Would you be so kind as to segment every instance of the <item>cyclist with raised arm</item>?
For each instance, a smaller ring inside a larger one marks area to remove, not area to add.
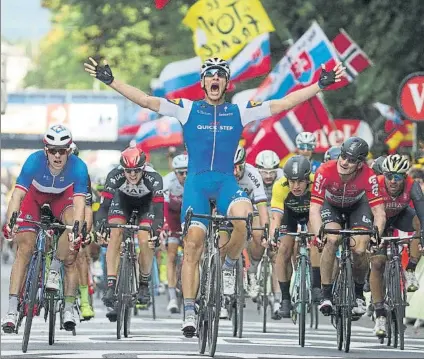
[[[367,143],[359,137],[351,137],[342,144],[340,155],[337,160],[331,160],[320,166],[316,173],[312,189],[309,219],[311,224],[311,232],[318,235],[322,224],[331,229],[340,229],[342,223],[341,214],[345,214],[350,229],[373,229],[373,220],[381,235],[385,225],[386,219],[383,200],[379,191],[377,177],[365,163],[369,148]],[[365,299],[363,293],[365,277],[369,267],[368,257],[366,253],[370,237],[362,235],[352,236],[353,274],[353,279],[355,284],[356,306],[352,308],[355,315],[360,316],[366,312]],[[324,315],[330,315],[332,310],[332,280],[333,266],[340,236],[334,235],[327,235],[321,258],[321,265],[322,299],[319,308]]]
[[[88,173],[86,164],[80,159],[71,153],[72,136],[70,131],[62,125],[54,125],[49,128],[44,136],[44,149],[32,153],[25,162],[17,179],[7,211],[7,221],[3,228],[3,235],[7,238],[17,240],[18,247],[10,278],[9,297],[9,307],[6,315],[1,322],[4,333],[11,333],[15,330],[18,314],[19,296],[36,241],[37,227],[25,221],[19,224],[19,228],[10,228],[8,224],[13,212],[19,212],[19,218],[40,221],[40,208],[45,202],[50,205],[53,215],[67,225],[72,225],[78,220],[81,228],[85,217],[85,205],[88,181]],[[64,231],[59,239],[56,256],[52,261],[45,286],[47,291],[59,291],[60,268],[64,265],[65,275],[65,297],[64,326],[66,330],[73,330],[76,324],[73,308],[75,301],[75,293],[78,283],[78,273],[76,269],[75,262],[78,251],[71,251],[69,241],[74,242],[73,234],[68,231]]]
[[[313,182],[314,176],[311,172],[311,163],[306,157],[299,155],[295,155],[288,160],[284,167],[284,176],[275,183],[273,187],[271,206],[272,210],[272,216],[270,228],[270,236],[273,238],[276,229],[281,228],[282,231],[291,232],[297,232],[299,224],[309,224],[309,211],[311,192],[311,187]],[[280,240],[275,267],[282,296],[281,304],[277,311],[278,318],[289,318],[291,309],[290,285],[293,269],[291,260],[294,248],[295,237],[284,235]],[[320,281],[314,283],[314,271],[312,279],[313,290],[320,286]]]
[[[422,228],[424,228],[424,196],[420,186],[407,173],[410,168],[410,163],[408,159],[398,154],[386,156],[382,165],[383,175],[378,176],[378,181],[380,188],[380,192],[383,198],[387,219],[385,233],[389,228],[398,229],[405,232],[414,232],[423,235]],[[386,253],[383,248],[372,256],[371,263],[370,284],[376,319],[374,330],[374,334],[379,337],[386,337],[386,311],[384,305],[384,274],[386,259]],[[415,269],[421,256],[419,249],[420,239],[413,239],[410,243],[410,258],[405,271],[406,287],[408,292],[414,292],[419,289],[419,284],[415,274]],[[409,207],[411,200],[415,208]]]
[[[247,217],[253,210],[251,203],[247,196],[238,186],[233,173],[234,169],[233,158],[244,126],[253,121],[263,119],[291,108],[318,94],[324,88],[340,80],[344,69],[339,62],[332,71],[326,71],[323,66],[319,81],[312,85],[291,93],[284,98],[258,103],[251,101],[242,106],[225,102],[225,93],[230,83],[230,68],[227,61],[217,58],[208,59],[202,66],[200,74],[200,83],[205,93],[204,100],[194,102],[186,99],[175,99],[171,100],[150,96],[141,91],[114,78],[111,70],[107,63],[100,65],[90,57],[90,64],[85,64],[85,70],[135,103],[161,114],[177,118],[182,125],[184,138],[189,158],[189,163],[182,209],[182,217],[190,207],[194,213],[210,214],[210,200],[215,199],[219,213],[240,217]],[[199,284],[199,262],[201,257],[208,220],[192,221],[184,243],[185,252],[182,273],[182,282],[184,298],[185,318],[182,329],[185,336],[192,337],[196,330],[195,299]],[[230,241],[226,247],[227,253],[223,266],[224,272],[232,271],[245,245],[247,228],[244,221],[233,221],[234,227]],[[223,287],[234,287],[234,283],[226,282]],[[223,281],[232,280],[226,274]]]
[[[146,165],[146,157],[143,151],[135,147],[130,147],[121,152],[120,164],[109,173],[102,193],[101,204],[96,216],[96,231],[100,237],[106,238],[100,231],[106,221],[111,224],[126,224],[133,210],[137,210],[141,226],[151,226],[153,234],[163,225],[163,184],[162,177],[152,168]],[[139,258],[140,271],[138,301],[141,307],[147,308],[150,303],[150,297],[149,284],[156,241],[147,231],[138,231],[138,238],[140,251]],[[107,268],[107,290],[102,300],[107,307],[113,308],[116,301],[115,293],[120,255],[120,251],[123,234],[123,230],[118,228],[111,228],[106,256]],[[107,316],[111,322],[116,320],[116,313],[113,309]]]
[[[163,179],[164,201],[164,215],[166,226],[168,227],[169,233],[166,239],[167,255],[167,275],[169,299],[167,310],[173,313],[177,313],[179,309],[177,301],[176,285],[178,281],[176,267],[176,263],[178,247],[183,244],[179,234],[182,230],[180,216],[184,190],[184,184],[187,176],[188,156],[183,154],[175,156],[172,160],[172,167],[173,171],[167,174]]]
[[[321,162],[312,159],[312,156],[316,147],[317,143],[316,137],[313,133],[305,131],[298,134],[295,139],[296,145],[296,150],[297,154],[307,157],[311,164],[311,170],[314,174],[318,168],[321,164]]]

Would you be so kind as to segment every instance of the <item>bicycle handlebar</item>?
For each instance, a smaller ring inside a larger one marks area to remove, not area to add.
[[[420,236],[413,235],[411,236],[402,237],[398,236],[391,236],[381,237],[381,243],[382,245],[386,245],[390,243],[401,244],[407,244],[412,239],[418,239],[422,237]]]
[[[253,213],[249,213],[247,217],[227,216],[216,214],[211,215],[199,214],[193,213],[192,209],[188,209],[185,216],[185,223],[183,233],[183,238],[187,235],[188,228],[190,227],[191,221],[193,217],[202,219],[206,219],[210,220],[214,223],[219,225],[220,223],[228,221],[239,220],[246,221],[247,233],[247,237],[250,238],[252,231]]]
[[[376,230],[371,230],[351,229],[329,229],[323,228],[321,232],[323,234],[333,234],[337,235],[341,234],[352,235],[370,235],[372,236],[376,234]]]
[[[149,226],[145,226],[126,224],[105,224],[103,227],[103,229],[112,228],[116,228],[132,230],[137,231],[143,231],[152,232],[152,228]]]

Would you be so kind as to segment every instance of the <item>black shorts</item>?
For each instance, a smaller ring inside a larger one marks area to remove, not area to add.
[[[384,234],[384,235],[388,235],[386,233],[389,228],[392,228],[400,230],[406,232],[412,232],[414,231],[413,224],[413,219],[416,215],[416,213],[414,209],[410,207],[407,207],[404,209],[396,215],[392,217],[387,218]]]
[[[346,217],[348,228],[353,229],[355,228],[372,229],[373,225],[373,217],[371,209],[367,200],[364,195],[359,201],[351,206],[346,208],[342,208],[334,206],[325,201],[322,207],[321,211],[321,215],[322,221],[324,225],[333,222],[342,224],[342,214],[344,213]]]
[[[111,202],[108,213],[108,221],[115,218],[120,218],[126,221],[128,221],[130,217],[133,210],[138,210],[138,219],[139,223],[147,224],[151,224],[153,222],[154,216],[150,211],[152,198],[152,193],[140,198],[129,196],[118,190],[115,194]]]
[[[309,212],[299,213],[296,212],[288,208],[285,208],[281,224],[281,229],[282,231],[293,232],[297,232],[298,226],[300,224],[307,224],[309,220]]]

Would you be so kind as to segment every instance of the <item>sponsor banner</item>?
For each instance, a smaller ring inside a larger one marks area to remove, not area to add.
[[[47,117],[48,107],[45,105],[39,105],[17,104],[9,103],[5,114],[1,118],[1,133],[18,134],[43,135],[47,128]]]

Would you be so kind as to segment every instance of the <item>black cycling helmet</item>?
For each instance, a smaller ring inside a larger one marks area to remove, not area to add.
[[[287,179],[292,180],[308,180],[311,172],[311,164],[309,160],[305,157],[300,155],[295,155],[289,159],[286,163],[284,167],[284,174]]]
[[[330,160],[333,160],[338,158],[341,152],[341,147],[337,146],[331,146],[325,153],[324,158],[324,162],[326,162]]]
[[[383,170],[382,166],[384,161],[386,158],[386,156],[381,156],[374,160],[374,161],[371,166],[371,168],[374,172],[377,175],[381,175],[383,174]]]
[[[359,137],[352,137],[344,141],[341,147],[341,155],[345,155],[350,158],[355,159],[359,162],[365,161],[369,151],[369,147],[366,141]]]

